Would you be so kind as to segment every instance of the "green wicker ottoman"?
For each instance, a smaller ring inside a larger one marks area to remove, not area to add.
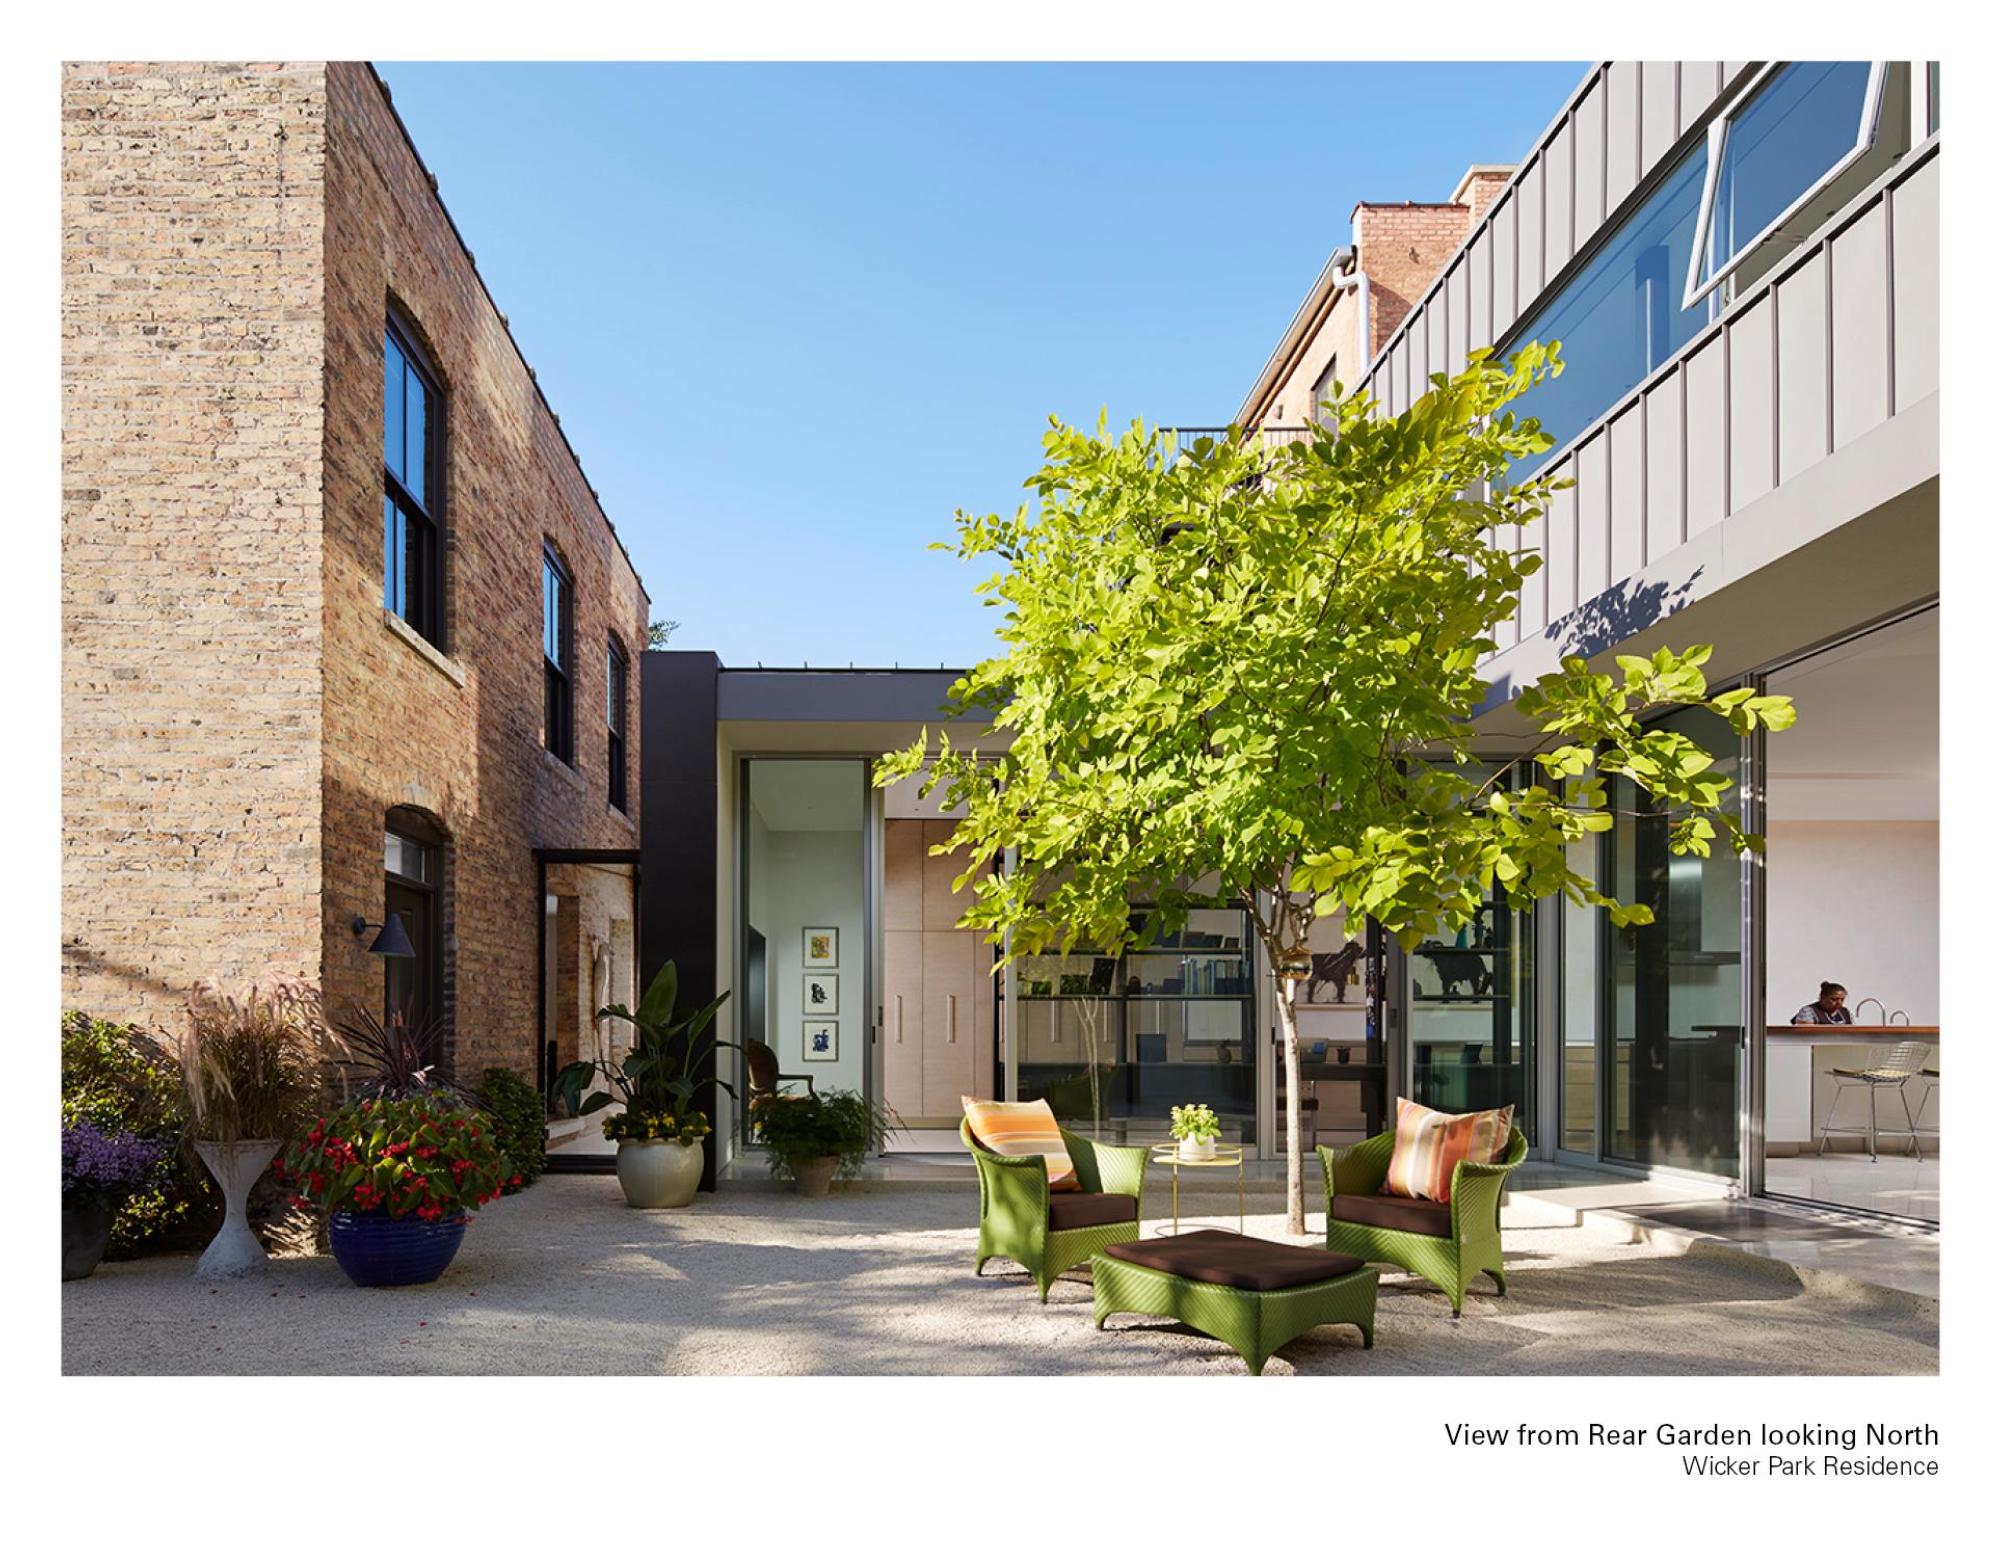
[[[1292,1246],[1215,1230],[1200,1230],[1181,1235],[1106,1245],[1092,1260],[1096,1325],[1101,1330],[1111,1313],[1131,1312],[1172,1318],[1223,1341],[1243,1357],[1252,1375],[1258,1375],[1272,1352],[1307,1331],[1324,1324],[1351,1324],[1360,1329],[1365,1347],[1372,1347],[1378,1273],[1358,1258],[1311,1247]]]

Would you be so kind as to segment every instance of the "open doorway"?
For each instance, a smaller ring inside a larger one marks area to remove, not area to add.
[[[1939,1142],[1939,698],[1938,613],[1933,607],[1770,673],[1767,690],[1796,700],[1798,725],[1768,739],[1765,966],[1764,1189],[1771,1194],[1936,1223],[1941,1165]]]

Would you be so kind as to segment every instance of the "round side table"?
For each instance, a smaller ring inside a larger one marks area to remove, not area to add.
[[[1152,1162],[1169,1167],[1172,1172],[1173,1216],[1171,1225],[1156,1225],[1156,1235],[1177,1235],[1181,1231],[1179,1223],[1179,1173],[1181,1169],[1234,1168],[1238,1175],[1239,1205],[1239,1225],[1235,1233],[1245,1234],[1244,1180],[1243,1175],[1244,1148],[1240,1145],[1217,1145],[1214,1156],[1188,1160],[1180,1155],[1178,1142],[1151,1145]]]

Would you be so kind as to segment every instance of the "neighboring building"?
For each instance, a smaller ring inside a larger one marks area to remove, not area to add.
[[[642,787],[633,758],[642,727],[633,666],[646,644],[646,594],[378,79],[366,64],[68,65],[63,83],[64,1005],[170,1027],[190,984],[293,973],[323,984],[331,1006],[440,1016],[462,1076],[496,1063],[536,1071],[538,1015],[551,1017],[570,1052],[584,1043],[594,1003],[627,995],[635,970],[633,882]],[[415,957],[385,961],[369,949],[388,915],[403,923]]]
[[[1233,418],[1236,424],[1285,429],[1304,425],[1323,415],[1326,401],[1353,388],[1366,374],[1381,349],[1472,230],[1514,169],[1505,166],[1475,165],[1468,169],[1450,200],[1442,204],[1361,202],[1352,212],[1352,243],[1335,249]]]

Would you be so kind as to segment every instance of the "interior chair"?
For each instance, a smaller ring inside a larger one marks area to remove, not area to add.
[[[960,1137],[975,1160],[980,1185],[980,1227],[976,1276],[990,1259],[1005,1257],[1028,1269],[1045,1304],[1055,1278],[1087,1261],[1107,1244],[1136,1241],[1139,1236],[1143,1186],[1151,1150],[1100,1143],[1059,1128],[1081,1189],[1051,1192],[1046,1159],[1040,1155],[1004,1156],[983,1147],[963,1120]]]
[[[1866,1134],[1871,1163],[1877,1160],[1877,1095],[1885,1089],[1894,1089],[1903,1106],[1906,1124],[1901,1135],[1914,1143],[1917,1123],[1907,1100],[1907,1083],[1921,1071],[1931,1048],[1924,1042],[1897,1043],[1879,1062],[1865,1067],[1835,1067],[1830,1071],[1836,1088],[1824,1121],[1816,1156],[1824,1156],[1830,1134]],[[1842,1094],[1856,1088],[1865,1089],[1868,1096],[1868,1117],[1866,1126],[1836,1125],[1833,1120]]]
[[[783,1085],[803,1084],[808,1097],[814,1093],[813,1075],[781,1073],[778,1056],[767,1042],[750,1040],[743,1043],[749,1102],[778,1094]]]
[[[1318,1147],[1325,1179],[1328,1249],[1373,1263],[1391,1263],[1426,1279],[1447,1293],[1454,1321],[1460,1318],[1467,1286],[1482,1273],[1492,1277],[1501,1296],[1506,1292],[1499,1215],[1506,1178],[1527,1157],[1527,1139],[1516,1127],[1499,1162],[1488,1164],[1459,1161],[1454,1170],[1449,1203],[1381,1194],[1394,1149],[1393,1129],[1348,1147]]]
[[[1923,1090],[1912,1126],[1910,1147],[1920,1163],[1923,1156],[1920,1138],[1924,1136],[1940,1137],[1940,1129],[1936,1123],[1926,1127],[1922,1123],[1930,1100],[1938,1089],[1938,1070],[1928,1067],[1919,1069],[1918,1075],[1923,1081]]]

